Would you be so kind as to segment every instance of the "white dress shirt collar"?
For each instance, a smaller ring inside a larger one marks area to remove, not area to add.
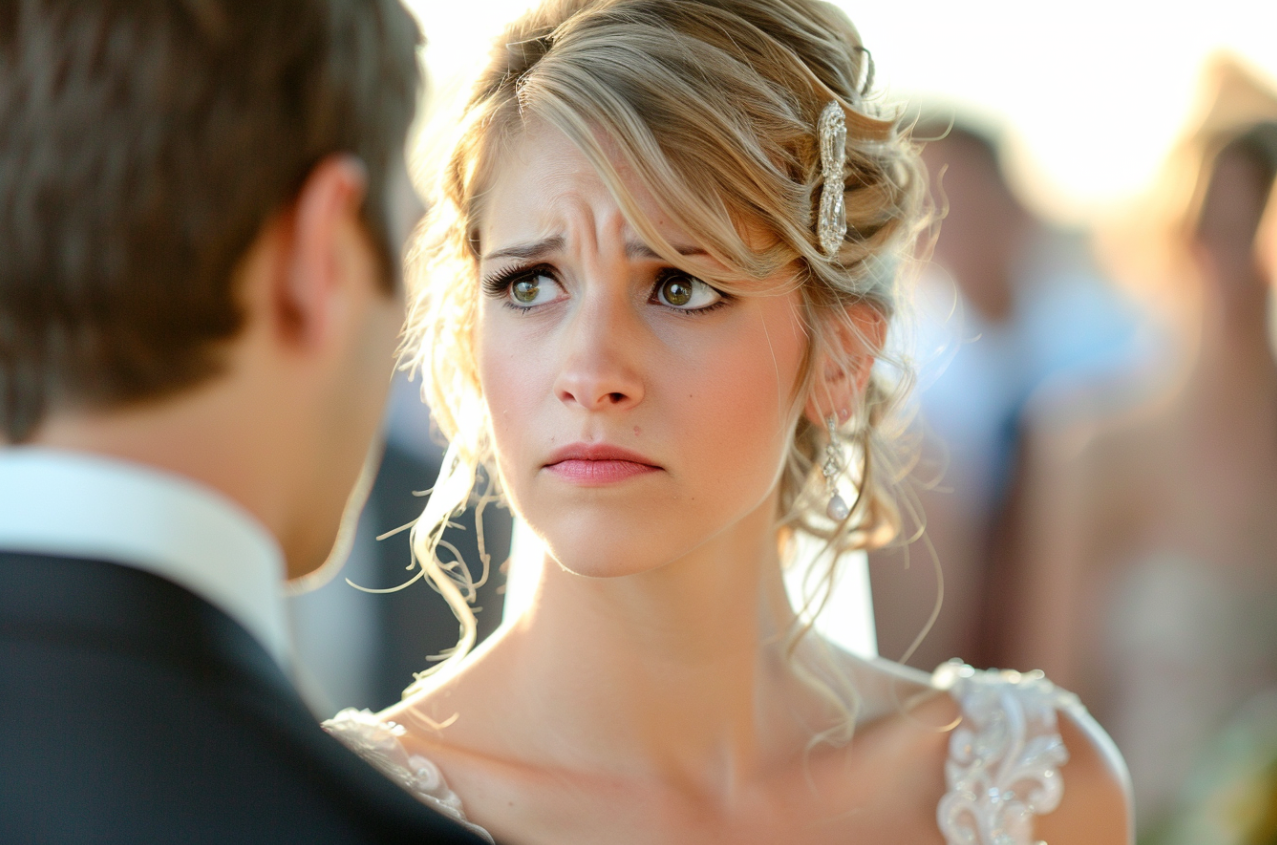
[[[150,572],[177,584],[208,601],[244,626],[291,676],[292,652],[283,600],[284,564],[281,549],[272,534],[242,507],[221,494],[190,479],[148,466],[86,453],[20,446],[0,449],[0,550],[103,560]]]

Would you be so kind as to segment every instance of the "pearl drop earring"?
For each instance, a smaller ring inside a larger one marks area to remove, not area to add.
[[[827,492],[830,496],[826,509],[826,514],[832,521],[841,522],[848,517],[850,509],[838,490],[837,478],[843,469],[843,460],[842,451],[839,444],[840,436],[838,432],[838,415],[831,415],[827,420],[829,436],[822,471],[826,481]]]

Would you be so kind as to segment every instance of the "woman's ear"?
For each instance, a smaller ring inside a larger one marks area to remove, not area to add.
[[[885,343],[888,321],[878,308],[863,302],[846,306],[845,314],[830,314],[825,325],[824,339],[813,363],[814,371],[804,412],[809,421],[823,429],[829,416],[837,415],[839,423],[845,423],[858,407],[867,385],[875,359]]]

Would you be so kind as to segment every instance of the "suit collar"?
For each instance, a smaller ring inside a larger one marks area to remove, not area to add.
[[[249,630],[286,673],[292,672],[292,651],[283,602],[284,564],[277,540],[243,508],[217,492],[186,478],[142,465],[85,453],[30,447],[0,448],[0,550],[100,560],[152,573],[181,586],[215,606]]]

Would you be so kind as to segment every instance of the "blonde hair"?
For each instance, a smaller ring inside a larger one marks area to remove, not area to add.
[[[413,530],[414,555],[461,621],[461,640],[444,663],[461,658],[474,643],[473,584],[464,566],[438,561],[442,530],[472,495],[480,467],[491,466],[490,436],[476,367],[473,335],[478,307],[478,222],[496,161],[529,121],[540,121],[564,133],[593,164],[637,232],[650,247],[676,268],[691,269],[639,208],[615,162],[651,194],[675,226],[698,235],[698,245],[731,270],[720,279],[696,274],[726,291],[756,295],[742,279],[757,282],[791,266],[811,340],[793,401],[802,401],[813,383],[811,363],[817,350],[844,354],[833,333],[859,333],[846,306],[867,303],[889,319],[896,313],[898,266],[911,253],[927,204],[922,162],[900,121],[866,97],[872,84],[872,60],[843,12],[820,0],[550,0],[508,26],[466,102],[434,200],[431,227],[422,251],[420,283],[412,292],[405,363],[424,372],[424,395],[449,446],[433,497]],[[841,552],[879,546],[897,534],[900,520],[891,490],[896,480],[884,424],[911,379],[890,379],[874,371],[862,401],[840,433],[851,443],[857,494],[849,516],[835,526],[825,517],[819,466],[827,435],[824,429],[801,418],[780,481],[778,527],[783,539],[800,530],[823,540],[832,554],[828,582]],[[848,232],[835,256],[821,253],[815,227],[822,184],[817,119],[831,100],[843,106],[847,127],[845,195]],[[772,237],[762,250],[742,232],[745,224]],[[480,505],[494,498],[490,479]]]

